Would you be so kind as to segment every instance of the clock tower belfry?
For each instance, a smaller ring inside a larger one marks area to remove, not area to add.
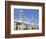
[[[20,22],[23,22],[24,20],[24,15],[23,10],[20,10],[19,19]]]

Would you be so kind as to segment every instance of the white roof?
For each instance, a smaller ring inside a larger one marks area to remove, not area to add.
[[[23,22],[21,21],[15,20],[15,22],[23,23],[27,24],[31,24],[33,23],[28,23],[24,21]],[[39,26],[36,24],[35,24],[35,25]]]

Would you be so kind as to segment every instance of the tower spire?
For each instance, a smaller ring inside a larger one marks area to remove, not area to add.
[[[30,24],[34,25],[34,17],[32,15],[32,18],[30,22]]]
[[[24,20],[24,15],[23,10],[20,10],[19,17],[19,21],[23,22]]]

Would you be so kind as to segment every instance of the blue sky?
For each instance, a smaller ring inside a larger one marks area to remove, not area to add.
[[[26,21],[30,22],[32,19],[32,15],[34,18],[35,23],[37,23],[38,25],[39,21],[38,23],[39,19],[39,10],[37,9],[19,9],[15,8],[14,11],[14,20],[18,20],[19,16],[20,10],[24,10],[23,11],[25,17],[24,21]]]

